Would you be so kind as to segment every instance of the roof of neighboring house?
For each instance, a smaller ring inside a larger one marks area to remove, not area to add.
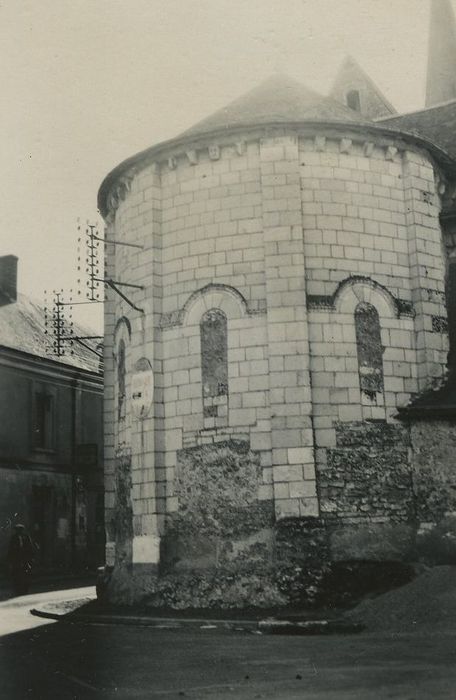
[[[439,146],[452,157],[456,159],[456,99],[448,102],[411,113],[405,114],[398,116],[382,118],[375,121],[379,124],[423,136]]]
[[[405,419],[437,419],[441,418],[452,419],[456,419],[456,377],[453,369],[450,369],[449,374],[443,386],[437,389],[431,389],[414,398],[405,406],[399,408],[398,413],[399,417]]]
[[[100,372],[100,359],[95,353],[75,340],[72,347],[63,356],[57,357],[53,352],[53,338],[51,334],[46,333],[44,308],[39,304],[25,295],[19,293],[15,302],[0,306],[0,346],[5,347],[92,372]],[[93,331],[74,325],[74,335],[96,335]],[[97,341],[82,341],[96,350]]]

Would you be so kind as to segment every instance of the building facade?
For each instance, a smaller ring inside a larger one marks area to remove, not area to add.
[[[108,591],[113,600],[129,600],[148,594],[156,603],[180,606],[218,604],[271,604],[290,601],[305,577],[308,594],[328,561],[413,560],[434,551],[451,558],[456,552],[440,535],[451,530],[456,491],[451,455],[456,434],[448,400],[448,296],[454,229],[455,143],[442,143],[423,129],[408,129],[362,71],[349,61],[343,68],[328,99],[285,77],[274,77],[170,142],[153,147],[121,164],[103,181],[98,200],[107,224],[107,238],[138,246],[107,245],[107,277],[141,287],[127,301],[111,293],[105,306],[105,465],[107,561],[113,569]]]
[[[76,349],[74,355],[61,358],[52,355],[50,338],[44,332],[44,310],[28,298],[16,292],[16,272],[17,258],[5,255],[0,261],[1,304],[0,309],[0,525],[0,561],[5,564],[9,541],[15,522],[24,524],[37,546],[36,566],[39,573],[57,573],[93,570],[104,562],[103,491],[102,375],[98,356],[88,350]]]

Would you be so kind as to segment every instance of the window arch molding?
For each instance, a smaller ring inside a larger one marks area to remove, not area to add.
[[[340,313],[354,314],[358,304],[362,302],[370,304],[376,308],[380,318],[397,318],[398,314],[396,301],[392,294],[383,286],[368,278],[364,279],[349,278],[341,283],[335,294],[334,301],[335,310]]]
[[[213,284],[205,287],[192,294],[188,299],[183,307],[181,320],[183,326],[199,325],[204,314],[212,309],[218,309],[223,312],[227,319],[238,319],[247,316],[247,304],[244,298],[239,291],[232,287],[225,285],[217,285]]]
[[[229,360],[228,355],[230,322],[243,319],[249,316],[246,301],[239,291],[230,286],[218,284],[210,284],[192,294],[187,300],[181,312],[180,319],[182,337],[192,339],[194,350],[198,347],[201,364],[202,423],[203,429],[225,429],[229,423]]]

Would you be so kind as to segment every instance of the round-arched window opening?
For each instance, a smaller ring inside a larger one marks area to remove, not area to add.
[[[213,309],[205,313],[201,321],[201,344],[202,366],[203,390],[204,395],[213,397],[228,394],[227,350],[227,320],[223,312],[217,309]]]
[[[203,406],[204,423],[205,427],[220,427],[227,424],[228,392],[228,360],[227,337],[227,319],[224,313],[218,309],[211,309],[205,313],[201,320],[200,327]]]
[[[355,325],[360,387],[362,393],[371,400],[375,402],[379,394],[383,393],[383,349],[381,338],[381,330],[378,312],[374,306],[368,303],[360,302],[355,310]]]
[[[123,339],[119,341],[117,356],[117,400],[118,418],[119,420],[125,417],[125,400],[126,396],[125,373],[126,370],[125,365],[125,344]]]

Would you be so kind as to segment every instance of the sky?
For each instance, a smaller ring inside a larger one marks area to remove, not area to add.
[[[0,127],[3,161],[1,174],[0,253],[19,256],[19,291],[42,300],[44,289],[77,289],[77,221],[100,221],[96,206],[97,189],[105,175],[123,159],[153,144],[172,137],[251,88],[275,72],[286,73],[321,93],[328,93],[338,67],[347,54],[351,54],[400,112],[423,108],[426,70],[429,0],[39,0],[0,0],[0,43],[2,74]],[[100,308],[82,306],[76,309],[76,319],[100,327]]]

